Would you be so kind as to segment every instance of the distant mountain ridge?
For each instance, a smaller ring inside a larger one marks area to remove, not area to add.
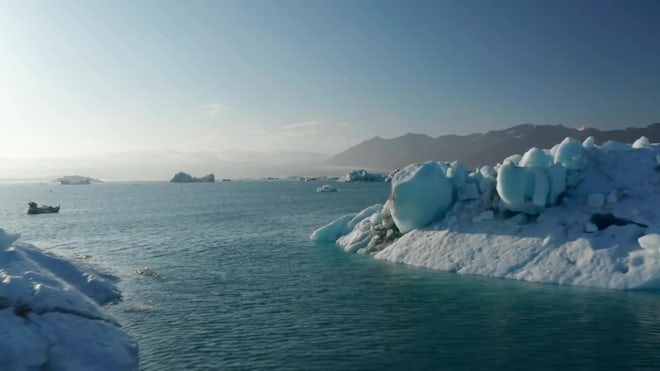
[[[426,135],[409,133],[400,137],[389,139],[374,137],[348,149],[328,159],[325,164],[337,166],[351,166],[385,170],[401,168],[411,163],[431,160],[451,162],[460,161],[470,168],[482,165],[493,165],[512,154],[522,154],[531,147],[550,148],[567,137],[583,140],[590,136],[594,137],[599,144],[609,140],[630,143],[642,136],[646,136],[651,142],[660,142],[660,123],[656,123],[644,128],[628,128],[620,130],[611,130],[603,131],[593,128],[576,129],[558,125],[543,125],[525,124],[501,130],[465,135],[447,135],[434,138]]]

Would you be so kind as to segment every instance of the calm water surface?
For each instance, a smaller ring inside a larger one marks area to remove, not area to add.
[[[460,275],[402,266],[343,252],[333,245],[317,245],[307,239],[312,230],[342,215],[385,200],[389,188],[387,184],[345,184],[339,193],[315,193],[320,183],[279,181],[176,185],[163,183],[107,183],[84,186],[61,186],[57,184],[0,184],[0,226],[10,232],[22,232],[22,241],[71,258],[83,259],[118,274],[125,301],[108,308],[140,346],[140,366],[142,370],[273,369],[445,369],[450,370],[537,369],[660,369],[660,293],[615,291],[555,286]],[[62,205],[59,215],[25,215],[27,200]],[[145,266],[161,274],[160,278],[139,275],[135,272]]]

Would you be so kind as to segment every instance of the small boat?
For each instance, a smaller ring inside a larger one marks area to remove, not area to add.
[[[52,206],[44,205],[38,206],[37,203],[30,201],[28,204],[29,207],[27,213],[30,214],[56,213],[58,213],[60,209],[60,206]]]
[[[323,185],[317,188],[316,191],[319,192],[337,192],[338,190],[337,188],[332,186],[332,185],[327,184],[323,184]]]

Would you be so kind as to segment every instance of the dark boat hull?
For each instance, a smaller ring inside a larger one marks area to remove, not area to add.
[[[59,205],[56,207],[43,207],[29,208],[27,212],[29,214],[37,214],[54,213],[58,213],[60,209]]]

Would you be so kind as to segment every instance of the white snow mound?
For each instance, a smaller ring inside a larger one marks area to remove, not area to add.
[[[4,334],[0,338],[0,370],[17,370],[45,369],[52,370],[137,370],[137,346],[120,328],[119,324],[101,309],[100,305],[119,300],[121,296],[114,283],[118,278],[89,267],[85,267],[44,252],[30,245],[15,243],[19,235],[10,235],[0,228],[0,326]]]

